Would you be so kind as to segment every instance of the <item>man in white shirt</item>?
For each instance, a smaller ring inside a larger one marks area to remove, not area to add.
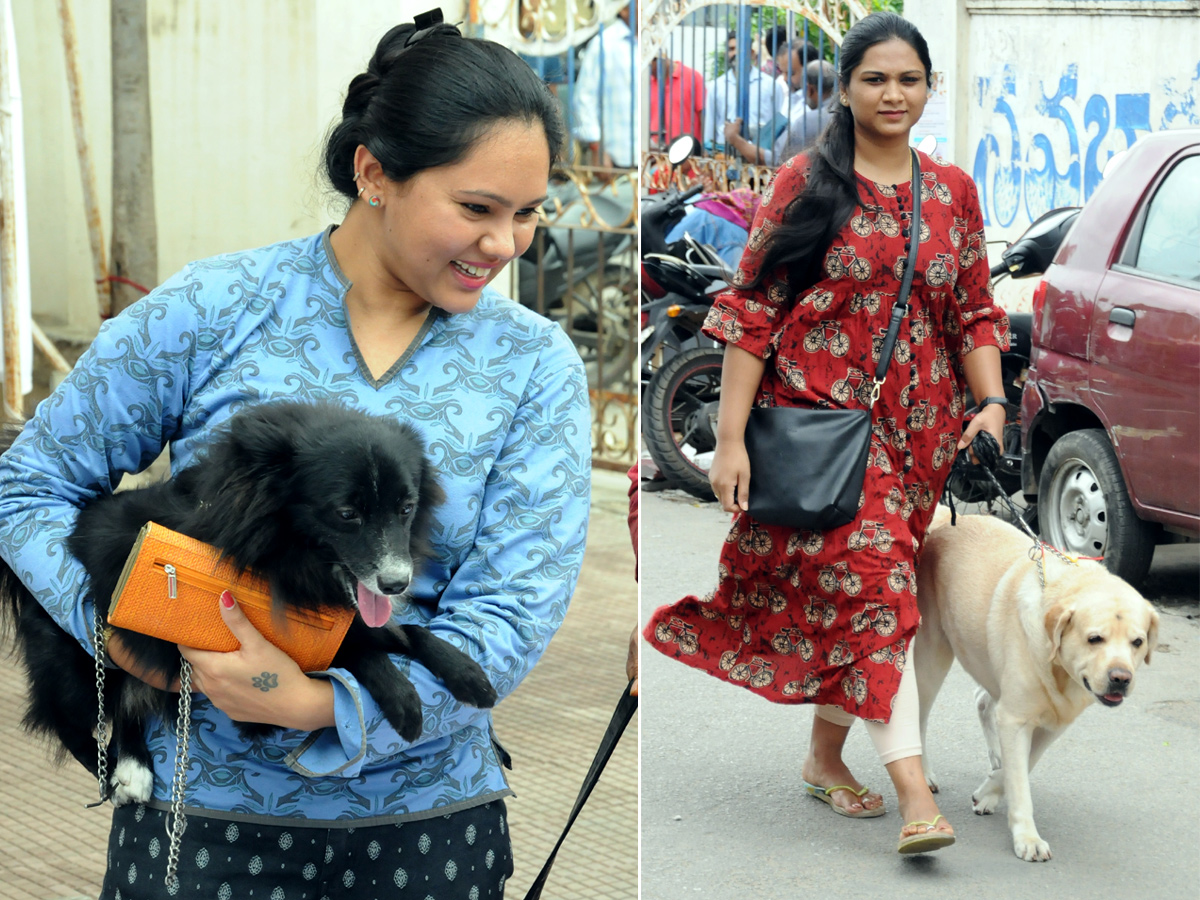
[[[584,49],[580,69],[573,92],[574,136],[591,150],[592,165],[630,167],[636,165],[633,104],[635,60],[633,35],[628,25],[629,7],[625,6],[618,13],[618,18],[601,30]]]
[[[814,60],[802,71],[806,74],[804,92],[797,91],[792,96],[792,109],[788,128],[776,138],[773,147],[769,150],[738,135],[740,120],[726,126],[726,140],[742,157],[753,163],[771,166],[779,166],[788,159],[812,145],[832,115],[831,104],[835,102],[836,72],[831,64],[823,60]]]
[[[704,139],[706,146],[713,145],[717,149],[723,149],[725,123],[734,121],[738,116],[739,94],[736,31],[730,30],[727,44],[727,68],[723,75],[706,84],[706,93],[704,123]],[[750,140],[757,140],[761,128],[782,125],[787,113],[787,97],[783,85],[760,70],[756,64],[756,52],[752,49],[747,83],[745,87],[748,100],[747,132]]]

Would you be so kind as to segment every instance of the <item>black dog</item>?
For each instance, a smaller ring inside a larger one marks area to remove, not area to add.
[[[416,740],[422,729],[421,703],[415,689],[388,658],[389,653],[404,654],[424,664],[459,701],[481,708],[493,706],[497,696],[479,664],[420,625],[389,626],[392,599],[405,594],[425,545],[432,509],[445,498],[414,429],[390,419],[372,416],[337,405],[288,402],[254,405],[229,419],[195,463],[161,485],[103,496],[82,509],[68,546],[89,573],[97,607],[103,616],[139,530],[150,520],[219,548],[240,569],[253,570],[270,582],[273,602],[301,608],[342,605],[359,610],[332,665],[350,670],[380,706],[389,723],[406,741]],[[29,674],[30,696],[24,724],[28,730],[49,735],[95,775],[98,769],[92,728],[98,716],[94,658],[56,624],[9,569],[0,562],[1,605],[15,623],[18,647]],[[119,670],[109,670],[105,686],[105,713],[114,722],[108,762],[117,804],[149,797],[151,758],[142,735],[146,715],[175,719],[175,698]],[[123,644],[142,667],[176,682],[181,660],[174,644],[117,628]],[[238,723],[247,739],[276,730],[273,726]]]

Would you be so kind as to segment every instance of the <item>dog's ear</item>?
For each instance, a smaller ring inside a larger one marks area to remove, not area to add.
[[[1056,604],[1046,611],[1044,621],[1045,629],[1051,643],[1050,661],[1055,660],[1059,655],[1061,649],[1062,637],[1073,615],[1073,608],[1064,608],[1061,604]]]
[[[1152,606],[1146,646],[1146,653],[1144,659],[1144,664],[1149,664],[1151,659],[1152,652],[1157,648],[1159,632],[1159,614]]]

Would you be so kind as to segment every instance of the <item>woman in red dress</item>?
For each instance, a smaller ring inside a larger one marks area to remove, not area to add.
[[[976,397],[1003,397],[999,350],[1007,345],[1007,319],[992,299],[979,203],[973,182],[961,169],[920,153],[920,184],[912,184],[909,133],[926,104],[931,68],[926,42],[910,23],[890,13],[867,16],[846,34],[841,50],[839,110],[812,153],[787,161],[765,194],[732,290],[719,296],[706,322],[706,333],[726,343],[716,451],[709,477],[724,509],[737,514],[721,555],[717,589],[703,598],[691,596],[656,611],[644,635],[661,652],[780,703],[818,703],[803,776],[806,790],[844,816],[871,817],[883,814],[882,797],[863,788],[841,760],[842,747],[853,719],[863,719],[896,788],[903,822],[899,852],[923,852],[953,843],[953,834],[924,782],[911,642],[918,625],[915,572],[925,534],[954,457],[981,428],[1002,438],[1004,407],[987,403],[963,433],[964,386]],[[908,310],[873,416],[868,468],[858,517],[848,525],[817,533],[758,523],[745,511],[750,477],[771,479],[771,472],[750,471],[743,436],[751,405],[869,409],[873,375],[912,239],[920,240]],[[913,234],[912,191],[921,190],[921,221]]]

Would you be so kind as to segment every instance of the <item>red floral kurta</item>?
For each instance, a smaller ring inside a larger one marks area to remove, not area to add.
[[[921,544],[957,449],[963,409],[962,355],[981,345],[1007,346],[1008,320],[992,299],[980,209],[974,184],[962,170],[922,154],[920,242],[907,319],[903,322],[887,378],[873,412],[873,434],[859,517],[851,524],[819,533],[757,523],[748,513],[736,516],[720,557],[717,590],[702,598],[690,596],[656,611],[645,629],[645,638],[661,652],[778,702],[833,704],[867,720],[887,721],[905,662],[905,650],[918,625],[915,570]],[[705,333],[768,360],[756,405],[851,408],[869,407],[874,368],[902,275],[911,220],[911,184],[881,185],[858,179],[862,203],[826,254],[825,277],[786,308],[781,272],[756,290],[734,289],[719,296],[709,315]],[[757,270],[765,240],[804,185],[809,163],[803,155],[785,163],[764,196],[735,283],[745,284]],[[755,471],[753,479],[771,479],[771,473]]]

